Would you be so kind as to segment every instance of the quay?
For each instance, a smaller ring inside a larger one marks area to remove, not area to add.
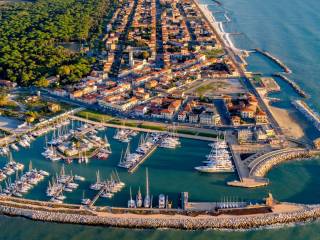
[[[292,73],[291,69],[287,66],[279,59],[269,53],[269,52],[261,50],[262,49],[256,48],[255,47],[254,51],[263,55],[267,57],[279,65],[284,71],[285,72],[290,74],[291,73]]]
[[[300,86],[286,76],[280,73],[277,73],[273,74],[273,76],[281,78],[283,80],[289,84],[301,97],[308,98],[309,96],[305,91],[300,88]]]
[[[119,125],[108,123],[102,123],[94,121],[80,117],[74,115],[70,115],[69,118],[75,120],[83,122],[94,125],[98,125],[106,127],[116,128],[121,129],[121,128],[126,129],[130,129],[136,131],[148,133],[165,133],[168,131],[164,131],[149,129],[136,127]],[[196,135],[192,135],[180,133],[174,133],[179,137],[193,139],[205,141],[210,141],[210,142],[215,140],[215,138],[211,137],[200,136]]]
[[[235,187],[254,188],[269,185],[269,179],[265,178],[266,173],[273,167],[283,162],[291,160],[308,158],[320,155],[320,150],[312,149],[313,148],[300,143],[301,147],[297,147],[293,148],[291,147],[283,148],[279,149],[266,146],[262,144],[251,144],[241,145],[237,144],[236,138],[230,134],[227,135],[229,148],[232,155],[233,160],[238,177],[238,180],[235,180],[227,182],[227,185]],[[244,159],[242,159],[240,155],[244,153],[250,153],[252,154]]]
[[[67,223],[87,225],[95,225],[128,228],[170,228],[191,230],[210,229],[227,229],[231,230],[242,229],[250,229],[282,224],[288,224],[318,219],[320,216],[320,205],[302,205],[290,203],[280,203],[272,206],[272,212],[255,214],[236,212],[226,212],[222,215],[216,216],[211,214],[211,212],[195,212],[178,209],[173,210],[169,209],[149,209],[144,209],[139,213],[140,209],[116,208],[108,207],[92,209],[81,205],[52,203],[0,196],[0,213],[11,216],[19,216],[34,220],[52,222]]]

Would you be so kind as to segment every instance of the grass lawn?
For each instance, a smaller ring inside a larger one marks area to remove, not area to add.
[[[89,118],[87,119],[92,120],[100,122],[109,122],[113,117],[109,115],[98,113],[93,111],[85,110],[77,113],[76,115],[83,118]],[[113,119],[112,121],[114,121]]]

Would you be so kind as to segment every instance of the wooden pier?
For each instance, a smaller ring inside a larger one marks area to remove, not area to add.
[[[67,179],[66,183],[63,183],[61,188],[57,189],[59,190],[52,196],[55,198],[60,195],[63,191],[65,186],[69,184],[68,183],[72,182],[74,179],[73,175],[72,177],[71,175],[68,180]]]
[[[103,192],[107,190],[107,184],[104,184],[104,185],[94,197],[91,201],[89,205],[87,206],[91,207],[94,206],[94,205],[99,198],[102,194]]]
[[[128,171],[129,173],[133,173],[134,172],[138,169],[139,165],[143,163],[158,147],[158,143],[156,143],[149,151],[149,152],[144,155],[136,164],[135,162],[135,165],[129,168]]]

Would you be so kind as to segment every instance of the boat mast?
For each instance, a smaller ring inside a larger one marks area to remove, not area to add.
[[[149,179],[148,172],[148,168],[146,168],[146,196],[149,196]]]

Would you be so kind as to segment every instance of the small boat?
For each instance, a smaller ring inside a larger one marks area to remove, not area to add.
[[[165,202],[166,204],[165,195],[161,194],[160,194],[159,197],[159,208],[165,208],[165,204],[166,206]]]
[[[132,198],[131,186],[130,188],[130,200],[128,200],[128,208],[136,208],[136,204],[134,200]]]
[[[81,181],[85,181],[85,178],[79,175],[75,175],[74,178],[76,180]]]

